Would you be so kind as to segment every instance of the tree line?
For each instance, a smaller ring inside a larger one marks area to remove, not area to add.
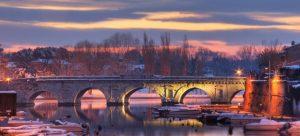
[[[142,39],[135,38],[131,33],[117,33],[99,43],[96,43],[85,40],[78,43],[70,47],[40,47],[33,49],[23,49],[19,51],[11,53],[5,53],[0,45],[0,69],[2,78],[8,76],[12,77],[41,76],[73,76],[96,75],[142,75],[189,76],[229,76],[234,75],[236,69],[243,69],[245,74],[262,72],[260,71],[271,64],[273,70],[282,63],[282,44],[276,40],[268,43],[262,43],[266,45],[264,49],[259,50],[254,46],[245,46],[241,47],[235,56],[230,56],[224,53],[217,52],[204,48],[191,46],[187,36],[183,37],[182,45],[171,45],[172,42],[170,33],[165,33],[161,34],[159,43],[144,32]],[[195,53],[191,53],[192,49]]]

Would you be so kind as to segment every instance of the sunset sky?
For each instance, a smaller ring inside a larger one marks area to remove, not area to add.
[[[185,34],[186,34],[194,46],[201,46],[220,51],[228,52],[233,52],[237,49],[236,47],[252,44],[259,44],[263,41],[269,41],[277,39],[283,43],[288,44],[293,40],[300,42],[300,0],[175,0],[106,0],[19,0],[0,0],[0,41],[8,50],[11,49],[42,46],[60,46],[74,44],[79,41],[84,40],[89,40],[95,42],[99,42],[116,32],[131,32],[137,37],[141,37],[145,31],[155,39],[159,40],[159,35],[163,32],[170,32],[173,44],[180,44]]]

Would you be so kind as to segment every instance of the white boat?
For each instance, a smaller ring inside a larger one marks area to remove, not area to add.
[[[24,117],[26,114],[26,112],[22,111],[18,111],[16,114],[17,117]]]
[[[55,124],[50,126],[51,128],[62,129],[66,130],[68,132],[83,132],[83,129],[81,125],[76,123],[68,122],[67,121],[55,120],[53,123]]]
[[[245,130],[248,131],[277,131],[281,129],[286,122],[279,122],[272,120],[265,119],[261,119],[259,123],[250,123],[245,125]]]
[[[25,125],[14,127],[0,127],[0,132],[6,133],[10,130],[27,130],[38,129],[46,127],[52,125],[50,124],[44,124],[40,125]]]
[[[253,114],[243,113],[220,113],[219,117],[217,119],[219,123],[230,123],[234,125],[244,125],[250,123],[255,123],[260,122],[261,119],[267,119],[264,117],[258,117]]]
[[[290,134],[298,133],[300,136],[300,121],[296,121],[288,123],[290,124],[290,128],[286,131]]]
[[[174,116],[187,115],[185,116],[194,115],[198,115],[202,112],[201,111],[198,106],[193,106],[183,105],[181,104],[179,105],[180,104],[173,106],[166,106],[155,108],[154,109],[153,113],[156,114],[164,115],[169,116]]]
[[[60,129],[55,129],[48,127],[44,128],[36,129],[34,129],[29,132],[24,131],[24,133],[18,134],[15,136],[22,136],[37,135],[52,135],[50,136],[57,135],[65,135],[67,134],[66,130]]]
[[[16,122],[11,122],[11,123],[10,127],[0,127],[0,132],[6,134],[15,135],[22,134],[41,133],[45,134],[44,133],[56,134],[56,130],[59,130],[59,133],[57,134],[61,134],[62,130],[69,133],[75,133],[81,135],[83,131],[83,129],[80,124],[57,120],[53,122],[55,124],[40,124],[40,121],[38,124],[34,123],[31,123],[35,121],[13,120]],[[22,124],[24,125],[19,125]]]
[[[44,123],[38,120],[34,121],[35,120],[8,120],[7,124],[9,124],[7,125],[13,127],[14,126],[15,127],[25,125],[40,125],[44,124]]]
[[[10,118],[7,123],[9,125],[7,126],[15,127],[25,125],[40,125],[44,124],[43,122],[38,120],[38,119],[34,121],[32,120],[27,120],[19,119],[13,118],[15,119]]]
[[[30,135],[47,134],[62,134],[66,133],[66,130],[60,129],[56,129],[50,128],[50,124],[44,124],[42,125],[25,125],[17,127],[1,127],[1,133],[11,135]]]
[[[251,123],[255,123],[259,122],[263,119],[267,119],[265,117],[261,117],[249,116],[245,115],[247,116],[239,116],[231,117],[229,120],[231,124],[238,125],[242,125]]]

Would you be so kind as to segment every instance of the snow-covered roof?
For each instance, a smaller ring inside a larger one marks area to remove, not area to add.
[[[291,86],[296,89],[300,89],[300,83],[293,85]]]
[[[51,59],[37,59],[31,62],[41,63],[45,63],[49,64],[53,63],[53,60]]]
[[[284,66],[284,68],[289,69],[300,69],[300,65],[292,65],[288,66]]]
[[[16,91],[0,91],[0,94],[16,94]]]
[[[8,62],[6,66],[8,68],[15,68],[16,66],[15,62]]]

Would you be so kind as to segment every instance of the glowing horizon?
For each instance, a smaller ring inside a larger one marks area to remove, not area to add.
[[[201,46],[222,52],[230,50],[234,53],[241,46],[253,44],[260,45],[262,41],[270,41],[279,39],[281,43],[287,44],[293,41],[300,42],[300,11],[297,6],[300,2],[290,1],[292,0],[272,2],[271,0],[246,2],[241,0],[237,0],[233,2],[231,0],[217,1],[211,1],[207,0],[199,1],[160,1],[156,0],[150,1],[123,1],[117,0],[113,1],[81,0],[24,0],[21,2],[17,0],[0,1],[0,43],[4,45],[7,50],[12,51],[17,50],[16,44],[19,44],[18,48],[22,49],[32,46],[53,46],[74,45],[77,41],[87,40],[95,42],[100,42],[116,32],[132,33],[136,37],[141,39],[144,32],[148,33],[150,37],[156,41],[160,41],[160,34],[170,31],[173,44],[182,40],[185,34],[192,41],[201,41],[196,44],[214,41],[215,46],[202,44]],[[269,7],[273,7],[277,10],[275,10]]]

